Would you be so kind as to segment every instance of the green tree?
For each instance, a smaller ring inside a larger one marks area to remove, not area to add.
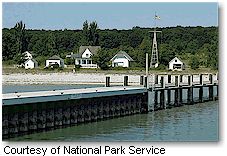
[[[169,61],[175,57],[175,50],[168,44],[162,44],[160,45],[159,54],[159,60],[160,64],[162,64],[166,66],[167,64],[168,66]]]
[[[194,55],[193,55],[190,60],[190,63],[191,69],[195,70],[199,68],[200,63],[198,57]]]
[[[150,57],[151,55],[151,41],[149,37],[145,37],[142,41],[140,45],[139,44],[139,48],[137,52],[137,56],[136,54],[137,58],[136,58],[138,65],[138,67],[145,67],[146,65],[145,66],[146,60],[146,54],[147,52]]]
[[[82,44],[85,45],[91,45],[96,46],[94,45],[99,45],[99,38],[98,27],[97,22],[94,21],[89,24],[87,21],[87,19],[83,24],[83,28],[82,35],[83,33]]]
[[[46,43],[46,50],[50,57],[51,56],[57,54],[58,52],[56,48],[56,42],[55,44],[56,40],[55,42],[56,39],[53,33],[50,33],[48,36]]]
[[[23,54],[27,49],[26,33],[25,24],[21,21],[17,23],[16,24],[13,29],[13,33],[15,40],[15,44],[14,46],[16,53],[14,57],[14,61],[15,59],[18,64],[24,63],[25,59],[24,61],[24,54]]]
[[[82,44],[85,45],[89,45],[89,25],[87,21],[87,19],[83,24],[82,35],[83,33]]]
[[[25,27],[25,23],[24,25],[22,21],[21,21],[17,23],[16,24],[14,27],[14,34],[16,39],[16,43],[15,44],[17,45],[17,49],[18,53],[22,54],[26,49],[24,48],[26,48],[25,45],[25,39],[26,41],[25,36],[25,30],[26,32]]]
[[[92,22],[91,24],[90,22],[89,31],[89,44],[94,46],[99,45],[99,38],[98,27],[96,22]]]
[[[106,70],[109,69],[110,62],[109,62],[111,58],[110,57],[108,50],[102,49],[100,49],[97,53],[97,54],[92,57],[92,58],[95,64],[96,62],[97,64],[102,70]]]

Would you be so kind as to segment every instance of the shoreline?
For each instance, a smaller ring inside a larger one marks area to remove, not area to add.
[[[124,76],[128,76],[128,84],[131,85],[139,85],[140,83],[140,77],[141,75],[145,76],[145,74],[139,74],[133,73],[135,74],[121,73],[116,74],[98,73],[69,73],[63,72],[55,73],[57,72],[53,73],[41,73],[37,74],[31,73],[22,74],[24,73],[4,74],[2,76],[2,85],[87,85],[105,85],[107,75],[109,78],[110,76],[110,84],[113,85],[123,85],[124,80]],[[185,73],[178,73],[176,74],[171,74],[174,75],[182,75]],[[154,77],[150,77],[149,80],[153,82]],[[160,71],[159,75],[166,75],[166,73],[161,73]],[[149,74],[149,75],[158,74],[156,73],[151,73],[153,74]],[[209,74],[207,73],[202,73],[205,74]],[[187,75],[189,74],[184,74]],[[194,76],[197,77],[199,76]]]
[[[52,85],[81,85],[86,85],[84,84],[93,85],[105,85],[106,77],[109,76],[111,85],[123,85],[124,80],[124,76],[128,75],[129,79],[129,85],[138,85],[140,82],[140,75],[119,74],[115,74],[93,73],[47,73],[34,74],[30,73],[25,74],[17,73],[16,74],[12,74],[2,75],[2,85]]]

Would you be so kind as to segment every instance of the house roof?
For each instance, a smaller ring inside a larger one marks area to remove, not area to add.
[[[30,53],[31,55],[35,55],[34,51],[25,51],[24,54],[26,53]]]
[[[78,54],[73,54],[72,53],[71,58],[80,58],[81,56],[81,55],[77,53]]]
[[[176,58],[177,59],[184,64],[182,60],[177,57],[174,57],[169,63],[173,62]]]
[[[111,60],[111,61],[115,59],[117,57],[124,57],[130,61],[135,61],[124,51],[119,51]]]
[[[85,50],[87,49],[91,50],[90,51],[93,55],[97,54],[98,50],[102,48],[99,46],[80,46],[79,51],[79,56],[81,57]]]
[[[38,64],[38,62],[34,59],[29,59],[26,61],[25,61],[24,65],[25,64],[29,61],[31,60],[32,61],[36,64]]]
[[[63,59],[56,55],[54,55],[47,60],[58,60],[65,61]]]

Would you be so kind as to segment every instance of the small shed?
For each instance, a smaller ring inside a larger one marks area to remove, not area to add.
[[[130,62],[133,61],[135,61],[124,51],[120,51],[110,60],[112,63],[112,67],[128,67],[130,66]]]
[[[25,69],[31,69],[39,67],[38,66],[38,62],[34,59],[27,59],[29,60],[25,61],[24,65]]]
[[[185,66],[183,62],[177,57],[173,58],[169,63],[169,70],[175,70],[180,71],[184,70]]]
[[[58,64],[60,68],[61,67],[64,68],[64,60],[58,56],[56,55],[55,55],[51,57],[47,60],[46,61],[46,67],[48,67],[52,65]]]

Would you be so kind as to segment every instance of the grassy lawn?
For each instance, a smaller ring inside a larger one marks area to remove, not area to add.
[[[24,73],[40,74],[41,73],[57,73],[68,72],[72,73],[73,71],[73,67],[75,66],[71,65],[67,66],[67,68],[62,69],[64,70],[54,69],[55,70],[49,69],[44,69],[44,66],[41,66],[35,69],[30,69],[18,68],[12,65],[3,65],[3,66],[2,70],[3,74]],[[117,68],[109,70],[93,69],[80,69],[75,72],[77,73],[95,73],[114,74],[145,74],[145,68]],[[171,74],[187,74],[191,73],[195,74],[200,73],[215,73],[219,72],[216,70],[212,70],[208,68],[202,68],[195,70],[193,70],[189,68],[186,69],[182,71],[171,71],[165,70],[149,69],[149,73],[152,74],[150,73]]]

